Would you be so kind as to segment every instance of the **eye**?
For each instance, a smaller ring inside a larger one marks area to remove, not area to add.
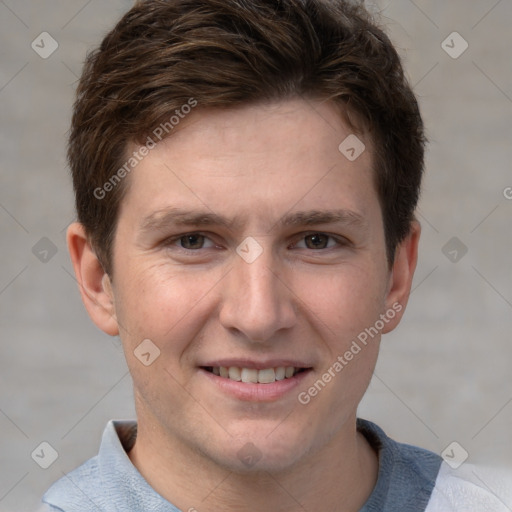
[[[315,233],[304,236],[299,243],[297,243],[295,247],[300,248],[315,249],[317,250],[330,248],[340,244],[340,242],[329,235],[322,233]]]
[[[174,241],[179,247],[188,250],[196,250],[206,248],[214,247],[214,243],[208,238],[206,236],[199,233],[190,233],[181,236]]]

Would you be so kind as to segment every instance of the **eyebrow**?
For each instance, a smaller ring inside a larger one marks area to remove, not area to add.
[[[213,225],[222,226],[230,229],[236,225],[237,221],[231,221],[226,218],[211,212],[195,210],[185,210],[178,208],[166,208],[157,211],[145,217],[141,223],[140,230],[145,232],[149,231],[165,229],[168,225],[181,225],[208,226]]]
[[[335,210],[316,210],[302,211],[290,213],[284,216],[278,223],[283,226],[307,226],[323,224],[333,224],[337,223],[356,227],[362,229],[367,227],[367,222],[363,216],[356,212],[346,209],[339,209]]]
[[[152,213],[142,220],[139,231],[146,232],[162,230],[169,226],[221,226],[231,230],[241,226],[242,222],[240,218],[229,219],[209,211],[195,210],[186,210],[179,208],[166,208]],[[335,210],[310,210],[287,213],[270,227],[268,231],[272,231],[277,225],[284,227],[310,226],[324,224],[341,224],[363,230],[368,229],[368,223],[362,215],[354,211],[346,209],[337,209]]]

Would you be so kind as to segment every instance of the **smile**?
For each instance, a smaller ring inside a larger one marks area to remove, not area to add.
[[[219,366],[221,367],[203,367],[203,369],[218,376],[231,380],[239,382],[248,383],[270,384],[279,381],[291,378],[298,374],[308,369],[306,368],[301,368],[292,366],[260,369],[250,368],[245,368],[233,366],[227,367]]]

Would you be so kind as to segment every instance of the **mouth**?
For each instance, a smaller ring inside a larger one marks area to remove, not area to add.
[[[283,399],[294,399],[293,391],[303,384],[308,377],[314,370],[313,366],[303,361],[284,359],[274,359],[256,360],[249,358],[232,358],[228,359],[205,361],[198,369],[201,376],[209,382],[207,390],[213,389],[225,396],[231,397],[238,401],[247,402],[276,402]]]
[[[281,366],[265,368],[260,369],[234,366],[202,366],[201,369],[216,376],[237,382],[257,384],[271,384],[278,381],[282,381],[293,378],[298,374],[311,370],[311,368],[290,366]]]

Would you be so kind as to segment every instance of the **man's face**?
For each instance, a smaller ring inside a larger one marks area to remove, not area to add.
[[[258,460],[255,467],[271,470],[285,469],[347,431],[372,375],[377,356],[380,334],[370,338],[350,360],[333,370],[334,363],[349,350],[359,334],[372,327],[393,306],[389,292],[392,274],[387,265],[381,208],[373,183],[371,143],[365,139],[366,150],[352,162],[337,149],[350,133],[333,105],[295,100],[276,104],[191,114],[174,135],[158,145],[130,174],[127,193],[121,206],[114,246],[112,290],[116,317],[134,384],[140,433],[148,432],[206,455],[212,461],[232,469],[244,469],[246,450]],[[145,339],[144,362],[154,358],[153,343],[161,352],[148,367],[133,353]],[[331,378],[312,392],[307,391],[331,368]],[[240,378],[270,383],[239,382]],[[232,367],[227,378],[222,368]],[[294,367],[286,373],[283,379],[283,368]],[[396,319],[384,328],[390,331]]]

